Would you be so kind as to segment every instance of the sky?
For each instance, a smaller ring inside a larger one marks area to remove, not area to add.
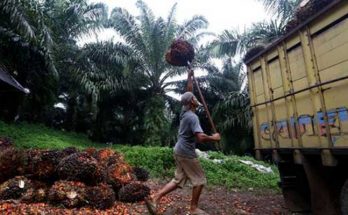
[[[172,6],[177,2],[176,17],[178,23],[182,23],[186,20],[188,20],[195,15],[203,15],[208,20],[209,24],[208,31],[218,34],[224,30],[238,29],[243,30],[245,27],[250,26],[251,23],[261,21],[268,18],[261,4],[258,0],[143,0],[157,17],[167,17]],[[136,15],[138,14],[138,10],[136,6],[136,0],[90,0],[90,2],[101,2],[107,5],[110,13],[113,8],[120,7],[127,9],[131,14]],[[83,43],[99,40],[107,40],[113,37],[117,40],[117,36],[113,30],[108,30],[101,32],[96,35],[89,38],[83,38]]]

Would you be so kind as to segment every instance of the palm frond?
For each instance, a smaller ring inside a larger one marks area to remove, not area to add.
[[[218,34],[218,39],[214,41],[210,44],[212,51],[213,56],[221,57],[226,56],[233,57],[237,52],[239,48],[240,42],[240,37],[237,32],[233,31],[229,31],[225,30],[219,36]]]
[[[125,40],[130,45],[134,47],[138,47],[138,50],[146,50],[146,47],[143,41],[141,34],[141,30],[134,16],[131,15],[127,10],[120,8],[114,8],[111,14],[111,18],[110,19],[111,25]]]
[[[177,38],[188,39],[189,39],[194,36],[197,32],[199,30],[204,29],[208,27],[208,23],[207,19],[203,16],[196,16],[198,15],[194,16],[189,20],[184,23],[180,28],[177,35]]]
[[[9,17],[8,21],[11,23],[11,26],[14,26],[16,31],[23,34],[26,37],[30,40],[35,39],[36,35],[35,34],[35,29],[33,25],[31,24],[25,11],[25,9],[23,3],[19,0],[2,0],[4,1],[0,1],[0,16],[2,13],[3,17]],[[1,20],[0,23],[2,22]]]
[[[294,16],[295,9],[298,7],[301,2],[301,0],[259,0],[265,7],[267,11],[273,15],[277,16],[278,19],[289,20]]]
[[[172,40],[175,36],[178,25],[176,23],[175,15],[176,13],[177,3],[175,3],[170,10],[169,14],[167,18],[166,24],[165,35],[165,40],[163,40],[167,42],[168,43],[163,45],[168,48]]]
[[[222,122],[219,126],[223,129],[231,128],[237,124],[239,124],[243,127],[250,129],[252,125],[251,118],[251,113],[252,115],[248,94],[244,92],[231,92],[229,96],[225,100],[218,103],[214,108],[213,113],[213,117],[216,118],[222,119],[217,121]]]

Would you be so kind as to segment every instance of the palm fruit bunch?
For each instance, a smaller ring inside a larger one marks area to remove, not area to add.
[[[22,195],[21,200],[22,202],[29,203],[33,203],[44,202],[47,200],[48,190],[48,186],[44,183],[40,181],[32,181],[32,187],[31,187]]]
[[[98,150],[96,148],[90,147],[85,149],[84,148],[83,152],[88,154],[89,155],[94,157],[96,154]]]
[[[333,0],[311,0],[305,5],[301,7],[297,10],[295,15],[299,22],[303,22],[307,20],[309,18],[313,16],[328,5]]]
[[[113,185],[112,186],[116,193],[125,185],[130,183],[133,180],[132,169],[128,164],[124,163],[120,163],[112,165],[107,169],[107,183],[111,185]]]
[[[294,29],[300,24],[298,19],[296,18],[295,18],[291,20],[286,24],[285,28],[285,32],[288,33]]]
[[[28,173],[30,173],[34,178],[41,179],[49,180],[53,181],[57,178],[56,169],[59,163],[64,157],[65,156],[63,152],[64,151],[56,150],[32,150],[34,151],[29,151],[28,156]]]
[[[248,50],[243,59],[244,62],[246,62],[251,59],[255,56],[261,52],[265,49],[265,46],[261,45],[257,45],[259,46],[256,46]]]
[[[50,189],[48,195],[48,199],[51,204],[56,205],[62,205],[65,207],[70,208],[74,208],[81,207],[86,205],[86,186],[85,184],[81,182],[71,181],[66,181],[62,180],[60,181],[56,181]]]
[[[121,188],[118,194],[119,200],[123,202],[136,202],[144,200],[150,193],[150,188],[145,185],[138,183],[130,183]]]
[[[120,163],[124,163],[124,159],[120,153],[114,151],[114,150],[107,148],[103,149],[101,149],[97,151],[95,151],[93,155],[104,168],[106,168],[114,164]]]
[[[302,23],[306,21],[315,15],[333,1],[331,0],[311,0],[306,3],[306,4],[301,6],[297,9],[294,17],[293,20],[292,20],[288,22],[285,28],[287,33],[294,29]]]
[[[64,158],[65,157],[75,153],[77,153],[80,151],[76,148],[74,147],[68,147],[62,150]]]
[[[32,184],[30,180],[23,176],[17,176],[11,179],[10,179],[2,184],[1,183],[0,190],[0,199],[3,200],[13,199],[17,199],[21,198],[24,193],[29,189],[32,188]]]
[[[186,41],[181,39],[177,39],[171,44],[170,48],[167,52],[165,56],[166,61],[170,64],[176,66],[188,66],[188,62],[190,63],[193,61],[195,53],[194,54],[194,49],[192,45]]]
[[[89,185],[94,185],[104,180],[104,173],[97,160],[91,156],[86,153],[75,153],[66,157],[62,159],[58,165],[57,170],[59,178],[63,180],[80,181],[85,183]]]
[[[0,183],[5,181],[18,175],[22,175],[23,174],[25,170],[24,168],[27,161],[27,157],[25,152],[21,150],[12,147],[8,147],[0,151]]]
[[[135,176],[137,180],[142,181],[147,181],[149,178],[149,173],[146,169],[139,167],[133,167],[133,173]]]
[[[100,184],[92,187],[88,187],[86,191],[86,199],[89,205],[95,208],[104,210],[109,208],[112,207],[115,201],[115,193],[110,185],[104,184]]]

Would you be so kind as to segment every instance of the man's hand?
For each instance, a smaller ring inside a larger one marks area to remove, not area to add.
[[[220,141],[221,139],[221,137],[219,133],[214,133],[212,136],[212,137],[214,140],[215,141]]]
[[[187,86],[186,91],[192,92],[193,90],[193,79],[192,81],[194,73],[192,69],[190,69],[188,73],[188,75]]]
[[[216,141],[216,142],[221,140],[221,137],[219,133],[216,133],[210,136],[209,136],[204,133],[195,133],[196,141],[200,143],[215,141]]]

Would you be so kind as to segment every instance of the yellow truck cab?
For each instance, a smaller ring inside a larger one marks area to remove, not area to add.
[[[348,0],[332,0],[310,17],[300,23],[284,36],[268,46],[248,57],[245,61],[248,73],[249,91],[253,115],[253,127],[256,158],[261,159],[266,156],[271,156],[278,166],[281,178],[280,184],[287,206],[294,212],[310,211],[314,214],[348,214],[348,51]]]

